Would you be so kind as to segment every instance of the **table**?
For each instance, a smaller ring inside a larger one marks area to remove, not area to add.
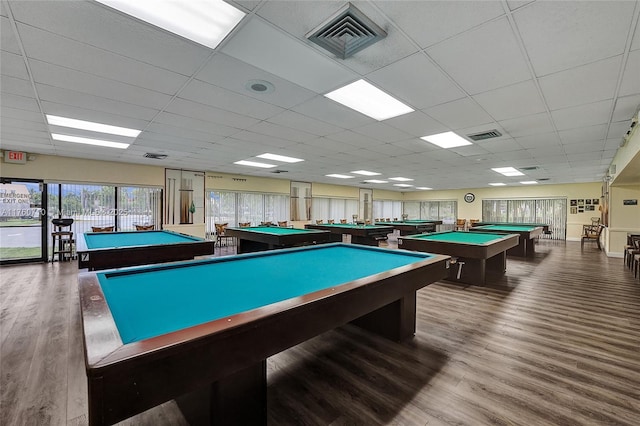
[[[506,270],[506,251],[518,245],[519,235],[515,234],[499,234],[479,232],[446,231],[428,234],[398,237],[398,248],[433,253],[447,254],[457,258],[449,273],[448,280],[483,286],[486,282],[488,273],[503,275]]]
[[[517,256],[522,257],[533,256],[535,249],[535,238],[539,237],[543,231],[543,226],[521,225],[485,225],[483,226],[476,226],[469,228],[470,232],[510,233],[520,235],[518,246],[512,248],[507,251],[507,255]]]
[[[205,255],[210,255],[214,253],[214,242],[176,232],[163,230],[155,230],[151,231],[136,231],[80,234],[77,243],[77,252],[80,269],[96,270],[139,265],[192,259],[196,256]]]
[[[89,425],[112,424],[176,397],[181,408],[197,405],[185,413],[188,420],[209,421],[215,424],[242,425],[266,424],[266,358],[322,333],[350,322],[399,342],[415,334],[417,290],[448,275],[449,256],[386,249],[349,244],[323,244],[304,247],[114,270],[79,273],[79,289],[86,371],[88,379]]]
[[[330,231],[333,237],[333,241],[342,241],[342,235],[347,234],[351,235],[351,242],[355,244],[361,244],[363,245],[378,246],[378,242],[387,240],[389,234],[393,232],[393,226],[389,225],[371,225],[349,224],[307,224],[304,229],[313,229]]]
[[[545,223],[538,223],[516,222],[502,222],[484,221],[472,223],[472,227],[478,226],[493,225],[519,226],[528,226],[543,227],[543,233],[547,234],[551,232],[549,232],[549,225]]]
[[[391,225],[395,229],[397,229],[400,233],[400,235],[410,235],[423,233],[428,232],[435,232],[437,226],[442,224],[442,220],[407,220],[403,221],[383,222],[376,222],[376,225]]]
[[[237,241],[237,254],[292,247],[321,243],[325,243],[333,241],[331,234],[327,231],[270,226],[258,226],[254,227],[234,228],[226,228],[226,236],[236,237]]]

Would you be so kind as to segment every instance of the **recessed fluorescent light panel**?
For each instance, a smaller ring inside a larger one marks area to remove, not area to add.
[[[279,161],[289,163],[293,163],[305,161],[303,159],[273,154],[267,153],[256,156],[259,158],[276,161]]]
[[[379,175],[382,173],[368,171],[364,170],[360,170],[356,171],[349,172],[352,173],[367,176],[374,176]]]
[[[264,163],[249,161],[245,160],[235,161],[234,164],[249,166],[261,168],[270,168],[277,167],[277,165],[275,165]]]
[[[506,186],[506,184],[504,183],[489,183],[490,186]]]
[[[96,0],[103,4],[168,31],[214,49],[244,17],[245,13],[221,0],[176,1],[162,0],[139,0],[133,1],[111,0]]]
[[[125,143],[94,139],[89,138],[51,133],[52,139],[60,141],[75,143],[91,145],[98,146],[121,149],[125,149],[129,147],[129,144]]]
[[[501,168],[492,168],[492,170],[505,176],[521,176],[525,174],[512,167],[503,167]]]
[[[401,182],[412,181],[414,180],[414,179],[402,177],[392,177],[388,179],[390,180],[399,181]]]
[[[328,174],[327,177],[330,177],[344,179],[354,178],[354,176],[345,175],[341,174]]]
[[[326,97],[379,121],[385,120],[415,111],[413,109],[374,86],[364,80],[359,80],[355,82],[324,95]]]
[[[366,180],[363,182],[371,183],[375,183],[379,184],[388,183],[388,181],[383,180],[369,179],[371,180]]]
[[[46,117],[49,125],[65,127],[91,131],[116,135],[136,138],[141,132],[140,130],[132,129],[86,121],[46,114]]]
[[[405,187],[411,187],[414,185],[408,184],[395,184],[392,186]]]
[[[471,145],[472,143],[465,139],[459,136],[453,132],[446,132],[437,134],[421,137],[421,139],[441,147],[444,148],[452,148],[462,146]]]
[[[536,181],[522,181],[519,183],[526,185],[530,185],[539,183]]]
[[[421,190],[431,190],[434,188],[426,187],[416,187],[416,189]]]

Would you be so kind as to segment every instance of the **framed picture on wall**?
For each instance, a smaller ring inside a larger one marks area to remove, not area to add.
[[[578,207],[578,213],[583,213],[584,211],[584,207]]]
[[[571,207],[570,210],[570,214],[577,214],[577,207]]]
[[[577,201],[576,199],[572,199],[571,201],[570,199],[570,205],[573,206],[577,206]]]
[[[577,205],[580,206],[584,206],[584,199],[578,199],[578,201],[577,199],[578,203]]]
[[[586,199],[585,202],[586,205],[591,205],[592,201],[591,199]]]
[[[599,205],[599,199],[593,199],[592,202],[593,205]]]

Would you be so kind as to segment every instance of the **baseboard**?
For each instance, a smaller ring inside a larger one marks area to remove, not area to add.
[[[622,258],[624,257],[624,253],[622,252],[606,252],[606,254],[608,257],[617,258]]]

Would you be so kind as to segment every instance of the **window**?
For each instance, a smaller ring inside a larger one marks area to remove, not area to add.
[[[511,222],[534,223],[543,223],[548,224],[551,234],[547,234],[547,238],[564,240],[566,236],[567,208],[567,202],[566,198],[550,198],[546,199],[520,199],[482,200],[482,220],[489,222]]]
[[[337,224],[342,219],[347,219],[348,222],[352,222],[352,216],[358,214],[358,199],[323,198],[315,197],[313,199],[313,209],[312,220],[324,220],[322,221],[334,220]]]
[[[389,200],[374,200],[373,205],[373,210],[374,218],[396,218],[400,219],[402,216],[402,211],[403,207],[401,201]],[[413,217],[417,217],[417,215]]]

